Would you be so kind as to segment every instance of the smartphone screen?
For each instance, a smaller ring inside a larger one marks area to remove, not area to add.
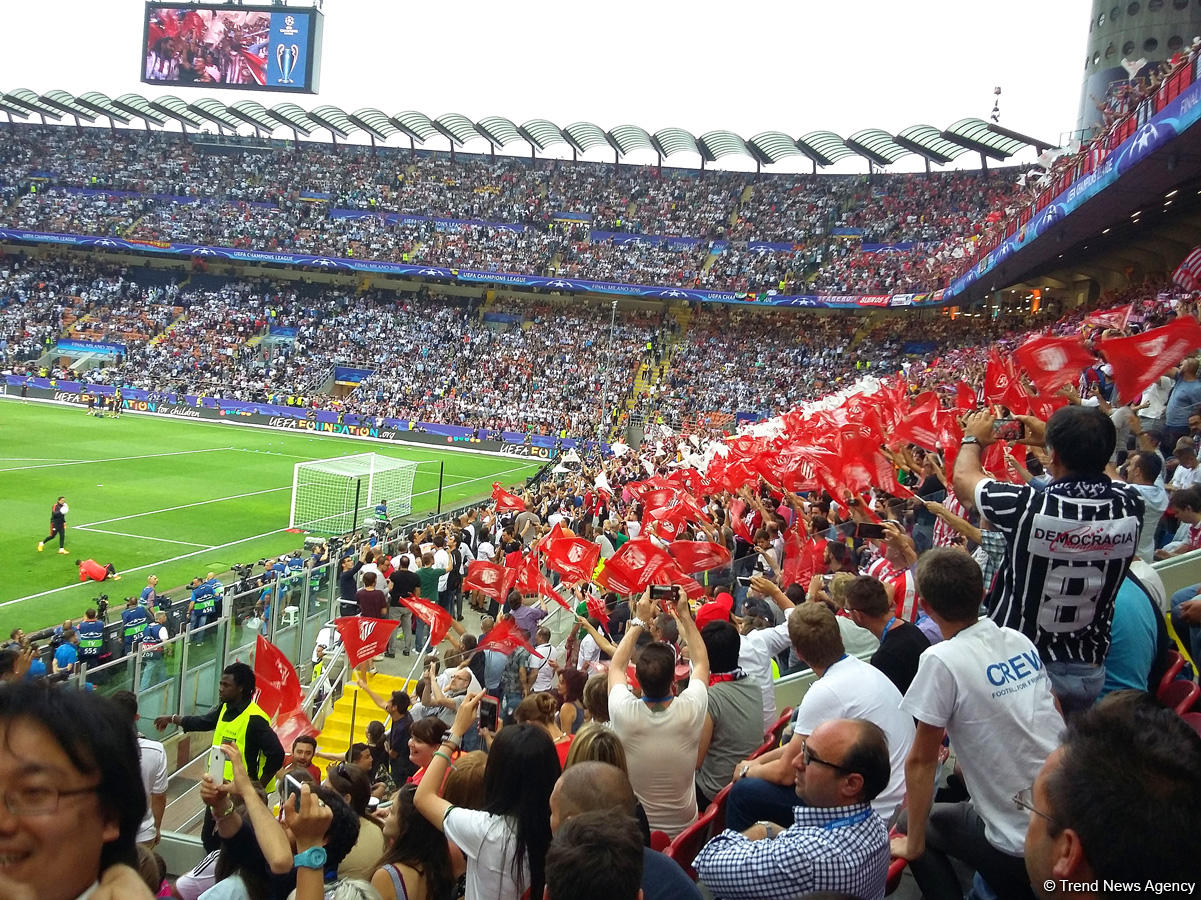
[[[295,810],[299,813],[301,798],[301,786],[300,782],[290,775],[285,775],[283,797],[284,803],[291,802]]]
[[[479,708],[479,728],[493,732],[498,730],[498,712],[499,702],[496,698],[489,696],[484,696],[481,700]]]
[[[860,523],[856,525],[855,537],[863,539],[876,540],[885,538],[885,530],[883,524],[869,523]]]
[[[671,612],[679,597],[679,589],[677,585],[652,585],[650,589],[650,600],[662,602],[666,611]]]
[[[1020,420],[1009,418],[1003,418],[994,420],[993,427],[993,434],[998,440],[1013,441],[1021,441],[1024,437],[1024,424]]]

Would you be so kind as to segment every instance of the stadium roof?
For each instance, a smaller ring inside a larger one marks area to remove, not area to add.
[[[524,140],[535,154],[564,143],[576,154],[607,145],[618,160],[637,151],[650,150],[661,159],[685,152],[700,156],[703,166],[729,156],[748,156],[759,166],[802,155],[822,168],[856,155],[879,167],[890,166],[911,153],[943,166],[969,150],[1003,162],[1028,145],[1040,152],[1054,145],[979,119],[963,118],[941,131],[929,125],[914,125],[894,135],[877,128],[864,129],[846,138],[828,131],[813,131],[795,138],[781,131],[765,131],[747,139],[727,130],[713,130],[697,137],[683,128],[664,128],[652,134],[637,125],[620,125],[607,131],[587,121],[561,127],[546,119],[532,119],[519,125],[502,116],[488,116],[477,122],[453,112],[434,119],[412,109],[391,115],[371,107],[348,112],[328,104],[307,111],[289,101],[267,108],[253,100],[229,104],[207,97],[188,103],[171,95],[151,99],[132,93],[111,99],[98,91],[74,96],[60,89],[39,95],[25,88],[0,93],[0,110],[12,118],[61,121],[65,115],[90,123],[101,117],[125,125],[140,119],[148,129],[177,123],[183,128],[201,129],[208,122],[224,132],[250,125],[259,135],[283,127],[307,137],[324,130],[343,141],[358,132],[368,135],[373,144],[404,134],[413,145],[444,137],[454,149],[482,139],[494,150]]]

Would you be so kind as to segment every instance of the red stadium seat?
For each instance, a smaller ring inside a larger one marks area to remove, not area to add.
[[[710,809],[678,835],[664,852],[670,858],[679,864],[693,881],[697,880],[697,872],[692,868],[692,863],[699,851],[712,836],[715,813]]]
[[[1177,714],[1182,715],[1193,711],[1201,694],[1201,688],[1194,682],[1183,680],[1175,680],[1165,687],[1161,687],[1157,694],[1158,701],[1164,706],[1174,710]]]
[[[1157,694],[1167,688],[1180,675],[1185,665],[1185,660],[1182,654],[1173,649],[1169,651],[1169,655],[1170,663],[1162,678],[1160,683],[1157,687]]]
[[[671,838],[667,833],[660,830],[652,830],[650,834],[651,842],[651,849],[659,852],[663,852],[667,849],[671,842]]]
[[[898,888],[904,871],[907,866],[908,861],[902,858],[894,857],[890,861],[886,882],[885,896],[891,895]]]
[[[1188,712],[1183,715],[1182,719],[1193,728],[1196,733],[1201,737],[1201,712]]]
[[[782,714],[765,734],[764,743],[747,758],[755,759],[778,746],[782,737],[783,732],[792,716],[793,707],[786,707]]]
[[[706,816],[712,814],[713,828],[713,834],[719,833],[725,829],[725,815],[724,808],[729,793],[734,783],[732,782],[721,789],[704,812]]]

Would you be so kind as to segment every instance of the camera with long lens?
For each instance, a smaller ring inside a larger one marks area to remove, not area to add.
[[[101,594],[93,598],[93,602],[98,616],[101,621],[106,621],[107,614],[109,606],[109,599],[107,594]]]

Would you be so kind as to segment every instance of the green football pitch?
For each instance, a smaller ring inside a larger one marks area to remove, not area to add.
[[[302,461],[371,452],[420,463],[414,483],[413,513],[420,516],[436,510],[440,462],[444,464],[442,509],[489,494],[494,480],[512,486],[538,471],[539,464],[505,457],[386,444],[332,436],[312,436],[211,422],[181,421],[128,413],[118,420],[89,418],[81,408],[11,401],[0,403],[0,544],[4,549],[4,570],[0,578],[0,638],[17,626],[30,631],[79,616],[99,592],[108,593],[114,610],[119,610],[123,596],[139,593],[152,572],[173,599],[193,577],[300,548],[304,535],[287,532],[294,464]],[[60,494],[68,499],[66,556],[58,554],[57,539],[39,554],[36,543],[48,534],[51,507]],[[115,564],[122,581],[79,583],[74,560],[84,558]]]

